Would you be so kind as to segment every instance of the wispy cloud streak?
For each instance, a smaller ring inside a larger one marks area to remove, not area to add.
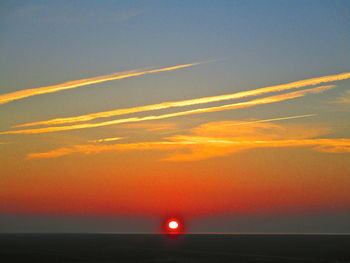
[[[108,142],[115,141],[123,139],[123,137],[114,137],[110,138],[105,138],[93,140],[89,140],[89,142],[95,143]]]
[[[309,117],[317,116],[317,114],[304,114],[306,115],[289,116],[285,117],[275,118],[259,120],[245,122],[241,122],[234,124],[237,125],[243,125],[255,123],[260,123],[276,121],[285,120],[295,119]]]
[[[71,117],[61,118],[57,118],[45,121],[34,122],[15,126],[18,127],[23,127],[39,125],[48,125],[65,124],[78,122],[89,121],[98,118],[103,118],[133,113],[165,109],[175,107],[181,107],[222,101],[236,99],[253,96],[262,95],[268,93],[277,92],[300,88],[315,85],[322,83],[346,79],[350,78],[350,73],[343,73],[341,74],[325,76],[298,81],[274,86],[270,86],[258,89],[230,94],[200,98],[180,101],[168,102],[129,108],[119,109],[108,111],[94,113]]]
[[[160,115],[156,115],[141,117],[134,117],[96,123],[79,124],[67,126],[62,126],[41,128],[20,130],[1,132],[0,134],[36,134],[43,133],[60,131],[81,129],[88,128],[92,128],[125,123],[136,122],[151,120],[156,120],[174,117],[203,113],[215,112],[249,107],[259,105],[273,103],[283,101],[300,97],[307,95],[307,94],[318,93],[328,90],[335,87],[335,85],[330,85],[328,86],[322,86],[278,95],[262,98],[257,99],[249,101],[219,106],[203,108],[166,114]]]
[[[282,125],[271,123],[273,121],[302,118],[314,116],[313,114],[289,116],[282,117],[256,120],[255,122],[247,121],[222,121],[205,123],[190,130],[188,134],[180,134],[167,137],[159,141],[126,143],[118,144],[82,144],[51,150],[53,151],[32,153],[27,155],[26,159],[53,158],[77,153],[84,154],[96,154],[108,151],[137,151],[141,150],[164,151],[170,152],[170,155],[162,160],[167,161],[196,161],[216,157],[229,155],[241,151],[256,148],[300,147],[310,147],[314,150],[322,152],[335,153],[345,153],[350,152],[350,139],[338,138],[318,138],[330,132],[329,128],[315,125],[295,124],[291,123]]]
[[[127,78],[149,74],[174,70],[193,66],[201,64],[206,62],[198,62],[194,63],[180,65],[169,67],[155,69],[151,69],[135,70],[121,72],[97,77],[89,78],[73,81],[67,82],[60,84],[55,85],[23,90],[18,91],[0,95],[0,104],[4,104],[12,101],[21,99],[37,95],[56,92],[64,90],[71,89],[83,86],[100,83],[108,81],[122,79]]]
[[[172,161],[192,161],[209,158],[222,155],[223,151],[227,153],[231,153],[236,149],[240,150],[244,149],[257,148],[295,147],[310,146],[319,147],[315,150],[334,153],[350,152],[350,139],[315,139],[281,140],[230,140],[226,138],[221,139],[214,137],[182,137],[183,140],[179,141],[149,142],[123,144],[103,145],[76,145],[70,148],[60,148],[49,152],[33,153],[27,155],[26,159],[53,158],[77,153],[90,154],[96,154],[101,152],[110,151],[144,150],[174,150],[186,147],[201,146],[218,148],[222,153],[215,153],[212,155],[206,155],[194,158],[192,155],[174,155],[163,160]],[[222,148],[224,147],[231,147],[228,149]]]
[[[258,122],[240,121],[222,121],[205,123],[190,130],[189,134],[175,135],[164,138],[164,140],[151,142],[142,142],[106,145],[87,144],[83,145],[74,145],[70,147],[56,149],[48,152],[34,153],[27,155],[27,159],[44,158],[52,158],[76,153],[87,154],[96,154],[107,151],[137,151],[141,150],[166,151],[171,154],[161,160],[168,161],[194,161],[223,156],[227,156],[242,151],[257,148],[304,147],[310,147],[314,150],[322,152],[335,153],[346,153],[350,152],[350,139],[340,138],[318,138],[321,136],[325,136],[330,130],[326,127],[311,125],[289,123],[289,124],[280,125],[268,122],[268,119],[263,119]],[[308,115],[300,115],[275,118],[273,120],[278,121],[287,118],[301,118]]]
[[[337,103],[344,104],[350,104],[350,90],[345,91],[340,97],[339,96],[335,102]]]

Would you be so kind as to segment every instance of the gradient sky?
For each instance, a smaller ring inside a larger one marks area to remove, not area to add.
[[[350,233],[350,114],[350,2],[345,0],[190,1],[14,1],[7,0],[0,3],[0,82],[0,232],[157,232],[165,216],[182,217],[189,232],[275,232]]]

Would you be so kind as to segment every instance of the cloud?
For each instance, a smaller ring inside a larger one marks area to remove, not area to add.
[[[193,161],[206,159],[221,156],[227,156],[240,151],[257,148],[293,147],[323,145],[328,145],[331,143],[327,140],[309,139],[318,137],[329,133],[328,127],[312,127],[301,124],[290,124],[280,125],[269,122],[262,122],[266,120],[260,120],[259,122],[229,121],[212,122],[204,124],[191,130],[190,135],[177,135],[166,139],[177,142],[187,142],[189,146],[183,151],[174,153],[163,159],[169,161]],[[334,143],[338,143],[338,139],[334,139]],[[283,119],[283,117],[274,119]]]
[[[255,120],[244,122],[240,122],[234,125],[241,125],[255,123],[269,122],[274,121],[285,120],[301,118],[316,116],[318,115],[316,114],[304,114],[306,115],[289,116],[277,118],[268,119],[260,120]]]
[[[41,125],[45,125],[64,124],[87,121],[93,120],[97,118],[104,118],[133,113],[157,110],[177,107],[181,107],[222,101],[235,99],[254,96],[262,95],[267,93],[278,92],[315,85],[322,83],[346,79],[350,78],[350,73],[344,73],[340,74],[325,76],[292,82],[284,84],[266,87],[248,91],[239,92],[231,94],[207,97],[200,98],[180,101],[164,102],[156,104],[113,110],[88,114],[78,116],[52,119],[51,120],[28,123],[16,126],[17,127],[23,127]]]
[[[171,161],[196,161],[222,156],[227,156],[233,153],[254,148],[266,148],[289,147],[300,147],[313,146],[315,150],[332,153],[341,153],[350,152],[350,139],[314,139],[292,140],[246,140],[248,141],[243,140],[233,141],[207,137],[183,137],[180,139],[197,142],[195,147],[191,147],[190,152],[178,153],[173,154],[162,160]]]
[[[343,143],[334,143],[329,142],[329,144],[322,144],[317,146],[316,149],[321,152],[334,153],[341,153],[350,152],[350,144],[345,142],[347,141],[345,140],[350,141],[349,139],[343,139]]]
[[[63,90],[71,89],[83,86],[100,83],[108,81],[122,79],[127,78],[149,74],[174,70],[193,66],[198,65],[206,62],[198,62],[194,63],[186,64],[169,67],[154,69],[145,69],[141,70],[139,69],[121,72],[115,73],[108,75],[101,76],[72,81],[59,84],[55,85],[23,90],[0,95],[0,104],[4,104],[12,101],[21,99],[37,95],[56,92]]]
[[[335,102],[337,103],[346,104],[350,104],[350,90],[348,90],[344,92],[341,96],[337,98]]]
[[[297,116],[290,116],[271,119],[267,119],[250,122],[242,121],[227,121],[211,122],[204,124],[192,129],[191,132],[192,136],[204,137],[233,138],[239,138],[243,140],[270,140],[293,139],[300,139],[313,138],[325,135],[329,133],[330,129],[326,127],[320,126],[305,127],[305,124],[288,124],[280,125],[268,120],[281,120],[295,118],[302,118],[307,115],[299,115]]]
[[[291,124],[279,125],[272,123],[263,123],[264,119],[259,122],[235,121],[228,121],[212,122],[201,125],[191,130],[189,134],[177,135],[165,138],[161,141],[102,145],[88,144],[56,149],[52,151],[28,154],[26,159],[53,158],[77,153],[84,154],[95,154],[108,151],[136,151],[141,150],[164,151],[170,152],[169,156],[162,159],[165,161],[194,161],[230,155],[236,152],[257,148],[300,147],[311,147],[315,150],[323,152],[334,153],[341,153],[350,152],[350,139],[336,138],[331,139],[317,138],[323,136],[329,132],[328,127],[321,127],[297,124]],[[282,120],[283,117],[274,119]],[[291,118],[291,116],[285,118]]]
[[[105,126],[118,124],[162,119],[181,116],[185,116],[194,114],[214,112],[230,110],[234,109],[243,108],[272,103],[279,102],[304,96],[308,94],[313,94],[322,92],[330,89],[335,87],[335,85],[331,85],[327,86],[322,86],[298,91],[262,98],[257,99],[249,101],[230,104],[219,106],[203,108],[160,115],[154,115],[142,117],[132,117],[124,119],[120,119],[96,123],[78,124],[67,126],[62,126],[41,128],[9,131],[1,132],[0,134],[36,134],[43,133],[60,131],[81,129],[88,128],[93,128]]]
[[[89,140],[89,142],[97,143],[104,142],[116,141],[118,140],[125,139],[122,137],[113,137],[111,138],[105,138],[93,140]]]
[[[80,145],[75,145],[69,148],[67,147],[57,149],[52,151],[39,153],[32,153],[27,155],[27,159],[46,158],[53,158],[68,155],[75,153],[92,154],[96,154],[101,152],[110,151],[116,151],[139,150],[154,150],[159,149],[157,150],[173,149],[178,148],[181,143],[173,142],[148,142],[144,143],[137,143],[119,144],[105,145],[107,144],[101,145],[90,144]]]

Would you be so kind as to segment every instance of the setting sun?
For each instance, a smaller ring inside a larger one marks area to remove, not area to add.
[[[174,230],[178,228],[178,224],[179,225],[177,221],[171,220],[173,221],[170,221],[168,225],[170,229],[174,229]]]

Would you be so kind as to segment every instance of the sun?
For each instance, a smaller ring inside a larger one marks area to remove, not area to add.
[[[179,223],[177,221],[173,220],[169,222],[168,225],[169,229],[175,230],[178,229],[179,225]]]
[[[185,228],[183,220],[177,217],[169,217],[163,222],[162,227],[162,231],[167,234],[171,234],[171,236],[176,236],[184,233]]]

